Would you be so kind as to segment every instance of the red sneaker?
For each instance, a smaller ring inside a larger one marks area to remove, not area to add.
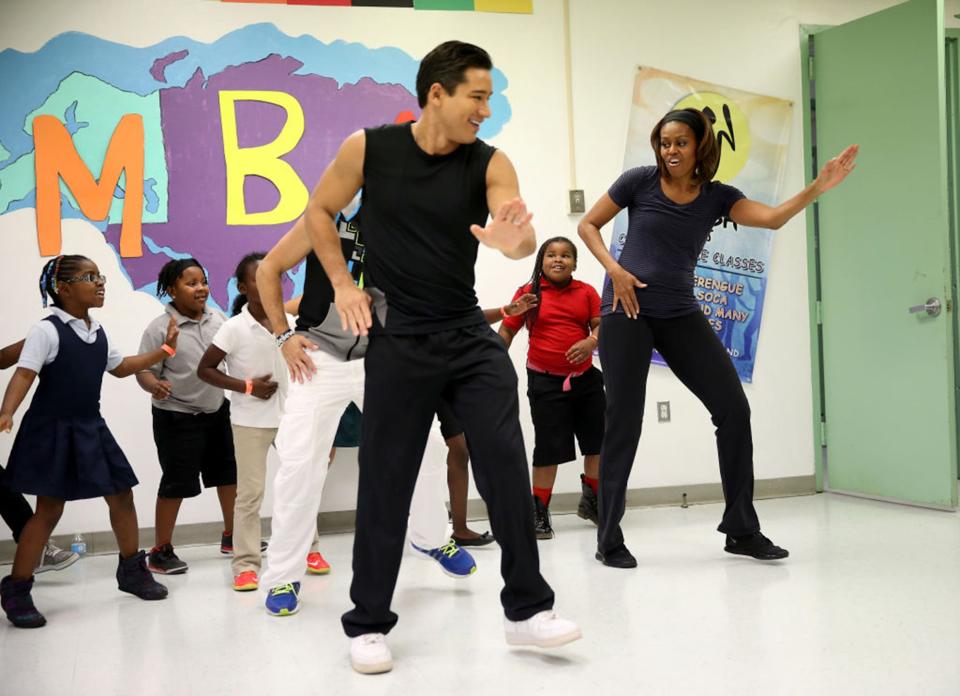
[[[236,591],[241,592],[252,591],[258,589],[258,574],[254,571],[244,571],[234,577],[233,588]]]
[[[319,552],[312,552],[307,555],[307,573],[314,574],[322,575],[330,573],[331,567]]]

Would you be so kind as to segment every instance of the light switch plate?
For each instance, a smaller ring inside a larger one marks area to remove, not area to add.
[[[581,214],[585,212],[585,200],[584,191],[579,189],[569,190],[569,202],[570,214]]]
[[[670,422],[671,418],[670,405],[670,401],[664,401],[662,402],[657,402],[657,406],[658,422],[663,423]]]

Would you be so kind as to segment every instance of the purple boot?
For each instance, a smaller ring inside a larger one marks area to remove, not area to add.
[[[11,623],[18,628],[36,628],[44,626],[47,621],[37,610],[30,595],[34,580],[32,576],[29,580],[16,581],[10,576],[5,576],[0,583],[0,605]]]
[[[168,592],[165,586],[155,581],[151,572],[147,569],[145,552],[141,550],[132,556],[126,559],[120,556],[116,575],[119,589],[123,592],[127,592],[145,600],[159,600],[167,597]]]

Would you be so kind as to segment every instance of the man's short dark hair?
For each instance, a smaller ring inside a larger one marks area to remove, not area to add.
[[[452,95],[458,85],[465,82],[464,72],[472,67],[490,71],[493,64],[488,53],[483,49],[475,45],[458,41],[447,41],[434,48],[421,61],[416,80],[417,98],[421,108],[425,107],[429,90],[434,83],[439,83],[448,94]]]

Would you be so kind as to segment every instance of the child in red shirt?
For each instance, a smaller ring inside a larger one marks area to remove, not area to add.
[[[549,504],[559,464],[576,459],[575,438],[584,457],[584,472],[581,476],[582,492],[577,515],[597,524],[597,493],[600,449],[604,430],[605,397],[601,373],[592,363],[592,354],[598,343],[600,316],[600,298],[594,287],[571,278],[577,262],[577,248],[568,238],[556,237],[544,242],[538,252],[531,281],[517,290],[514,299],[528,292],[537,296],[537,306],[522,316],[505,317],[498,332],[508,347],[519,330],[525,325],[529,333],[527,368],[528,378],[528,394],[535,431],[533,462],[533,493],[537,539],[550,539],[554,536],[549,513]]]

